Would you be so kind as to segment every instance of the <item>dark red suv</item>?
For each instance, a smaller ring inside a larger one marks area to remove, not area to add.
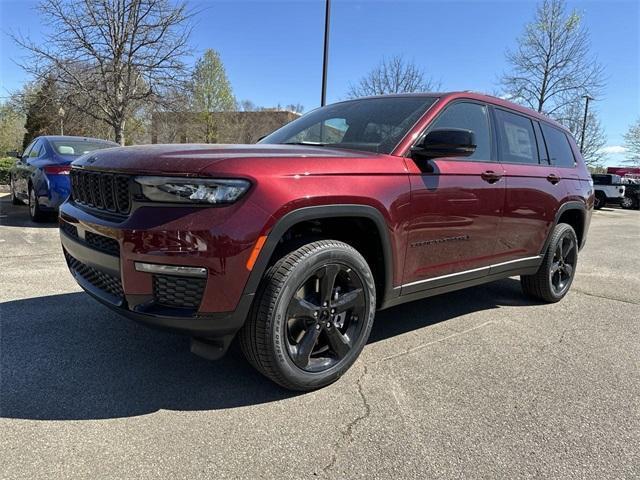
[[[563,127],[534,112],[497,98],[471,93],[393,95],[346,101],[315,110],[252,145],[164,145],[125,147],[90,153],[75,162],[71,173],[72,195],[60,210],[60,230],[65,257],[76,280],[92,296],[122,314],[145,323],[184,332],[193,337],[192,352],[211,358],[221,357],[236,334],[250,363],[269,378],[288,388],[306,390],[321,387],[339,378],[353,363],[367,342],[375,311],[410,301],[519,274],[526,294],[552,303],[566,295],[575,273],[579,249],[584,245],[594,201],[591,179],[574,139]]]

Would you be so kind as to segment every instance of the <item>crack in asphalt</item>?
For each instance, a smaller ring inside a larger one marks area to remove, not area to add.
[[[371,407],[364,391],[363,382],[364,377],[368,374],[368,367],[365,365],[362,373],[356,383],[361,400],[364,407],[364,412],[349,422],[341,434],[341,438],[334,444],[332,456],[330,462],[322,468],[323,473],[328,473],[335,465],[338,459],[338,452],[341,445],[346,443],[347,447],[354,440],[353,433],[356,426],[367,419],[371,414]]]
[[[576,293],[597,298],[610,300],[624,303],[634,305],[640,305],[640,303],[618,298],[610,297],[603,295],[599,295],[587,292],[577,289],[576,290],[575,288],[571,290]]]

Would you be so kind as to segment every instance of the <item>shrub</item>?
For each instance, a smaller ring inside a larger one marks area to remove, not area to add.
[[[9,157],[0,158],[0,185],[4,185],[9,184],[9,170],[14,164],[16,158]]]

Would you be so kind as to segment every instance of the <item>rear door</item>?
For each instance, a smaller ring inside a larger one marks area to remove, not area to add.
[[[558,163],[552,163],[539,122],[516,112],[496,107],[493,109],[498,139],[498,151],[500,160],[505,169],[506,195],[504,214],[498,237],[498,254],[502,262],[524,262],[540,254],[550,229],[554,222],[558,207],[568,194],[568,189],[573,180]]]
[[[428,127],[427,132],[433,129],[459,128],[471,130],[475,133],[477,148],[472,156],[463,158],[407,159],[411,185],[411,218],[407,230],[408,235],[403,294],[432,287],[441,282],[452,283],[461,278],[454,274],[476,270],[470,274],[480,276],[488,273],[478,268],[492,264],[496,248],[496,234],[498,230],[504,204],[505,191],[502,166],[498,162],[493,142],[489,110],[485,104],[468,100],[452,102]]]

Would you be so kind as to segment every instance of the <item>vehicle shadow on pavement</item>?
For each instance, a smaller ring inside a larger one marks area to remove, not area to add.
[[[13,205],[9,195],[5,194],[0,199],[0,226],[17,227],[53,228],[58,228],[57,214],[51,213],[45,222],[39,223],[32,222],[29,216],[29,211],[27,205]]]
[[[297,395],[279,387],[257,373],[247,364],[237,346],[233,345],[227,356],[216,362],[209,362],[190,353],[188,337],[153,330],[123,318],[97,303],[84,293],[71,293],[0,303],[0,417],[43,420],[68,420],[118,418],[147,414],[162,409],[186,411],[232,408],[275,401]],[[404,305],[379,313],[369,342],[375,342],[475,311],[496,308],[503,305],[528,305],[515,280],[507,280],[492,284]]]

